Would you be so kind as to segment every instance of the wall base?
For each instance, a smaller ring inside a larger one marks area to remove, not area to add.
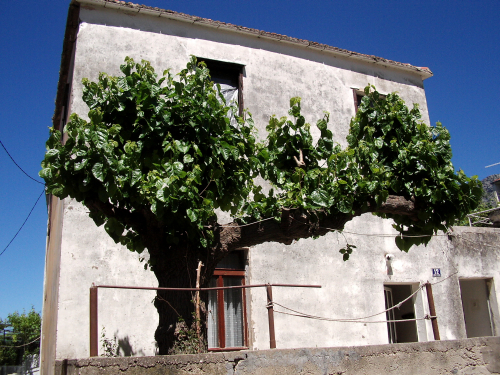
[[[255,374],[306,374],[310,375],[341,374],[418,374],[422,375],[449,374],[463,375],[476,374],[500,374],[500,337],[483,337],[470,339],[404,344],[381,345],[354,347],[285,349],[187,355],[109,358],[99,357],[83,359],[56,361],[56,375],[66,375],[116,374],[125,375],[140,374],[149,375],[219,374],[232,375]]]

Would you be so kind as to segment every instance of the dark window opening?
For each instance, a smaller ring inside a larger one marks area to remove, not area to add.
[[[243,99],[243,74],[244,66],[240,64],[226,62],[198,57],[197,59],[199,62],[204,61],[210,71],[210,75],[213,82],[220,85],[223,94],[227,102],[232,99],[238,103],[239,116],[243,115],[244,106]]]
[[[389,343],[418,342],[418,338],[416,321],[405,321],[397,322],[397,320],[415,319],[415,308],[413,298],[404,303],[399,307],[386,312],[387,324]],[[384,285],[384,292],[386,310],[398,304],[407,298],[413,293],[411,285]]]
[[[361,104],[362,100],[365,95],[364,91],[362,90],[352,88],[353,94],[355,110],[355,114]],[[380,95],[381,98],[385,98],[387,96],[385,95]]]

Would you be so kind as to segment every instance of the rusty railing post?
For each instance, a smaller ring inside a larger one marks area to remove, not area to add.
[[[435,340],[440,340],[440,336],[438,326],[435,308],[434,300],[433,298],[432,285],[431,285],[428,280],[426,284],[425,283],[427,296],[429,307],[429,311],[431,316],[431,320],[434,337]]]
[[[272,287],[269,283],[266,287],[267,293],[267,306],[268,312],[269,328],[270,344],[270,348],[272,349],[276,348],[275,332],[274,321],[274,313],[272,301],[273,301],[272,292]]]
[[[90,357],[98,356],[98,288],[93,285],[90,289]]]

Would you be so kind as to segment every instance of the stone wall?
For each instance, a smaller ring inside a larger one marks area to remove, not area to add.
[[[312,348],[267,350],[168,356],[107,358],[100,357],[85,359],[57,361],[55,374],[60,375],[118,374],[123,375],[141,374],[148,375],[220,374],[235,375],[252,374],[256,375],[293,374],[323,375],[332,374],[396,374],[400,375],[411,374],[428,375],[445,374],[467,375],[478,374],[500,374],[500,337],[489,337],[447,341],[438,341],[422,343],[329,348]]]

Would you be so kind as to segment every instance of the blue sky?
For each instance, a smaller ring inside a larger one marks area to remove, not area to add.
[[[254,1],[142,0],[144,4],[314,41],[354,51],[430,68],[435,76],[424,81],[431,122],[440,121],[451,131],[454,167],[463,169],[468,175],[477,175],[481,178],[500,172],[500,165],[485,170],[486,165],[500,162],[499,146],[500,80],[498,64],[500,60],[500,4],[498,0],[455,1],[443,0],[396,1],[392,0],[370,1],[339,1],[335,0],[311,1]],[[0,139],[16,161],[30,175],[37,178],[54,107],[61,52],[69,0],[3,1],[0,16]],[[21,232],[0,258],[0,318],[5,318],[9,312],[27,310],[33,306],[41,312],[42,303],[47,214],[44,197],[41,198]],[[1,194],[0,199],[0,252],[2,252],[26,218],[44,187],[25,176],[12,162],[4,151],[0,149]]]

